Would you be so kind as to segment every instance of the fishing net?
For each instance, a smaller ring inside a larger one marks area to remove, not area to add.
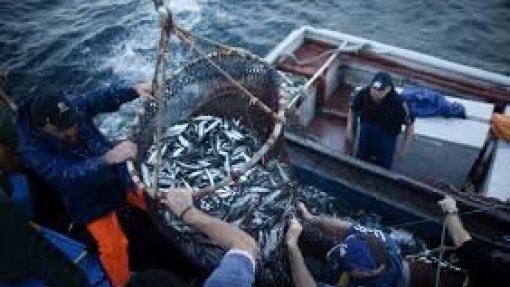
[[[147,190],[156,190],[155,194],[147,198],[148,213],[165,236],[174,244],[178,246],[189,259],[199,267],[210,271],[217,266],[225,251],[200,233],[185,224],[169,210],[159,202],[159,198],[172,187],[185,187],[193,190],[195,206],[207,213],[237,226],[255,238],[262,250],[257,265],[256,281],[258,286],[289,286],[291,281],[284,244],[284,227],[288,217],[293,213],[293,179],[287,163],[282,134],[285,102],[280,95],[281,75],[261,59],[245,51],[207,42],[199,42],[182,28],[174,27],[173,31],[193,53],[185,54],[184,64],[171,72],[163,72],[164,85],[154,85],[161,88],[161,95],[146,103],[133,123],[132,136],[138,147],[139,154],[134,164],[128,164],[134,182]]]

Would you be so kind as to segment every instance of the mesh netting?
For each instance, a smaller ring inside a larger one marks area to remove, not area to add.
[[[222,49],[207,56],[195,58],[176,70],[167,77],[167,87],[161,101],[146,102],[145,108],[134,130],[134,137],[139,149],[139,157],[135,168],[134,181],[153,188],[157,185],[161,193],[167,187],[188,187],[196,192],[195,205],[206,213],[238,226],[256,239],[262,251],[257,270],[257,284],[261,286],[287,286],[291,281],[288,272],[287,257],[283,243],[285,222],[292,212],[292,177],[287,164],[282,135],[284,102],[280,100],[280,73],[256,57],[234,50]],[[219,262],[225,251],[198,232],[188,227],[155,199],[148,198],[149,213],[163,233],[186,254],[189,259],[202,268],[212,270]],[[225,76],[224,72],[228,73],[230,79]]]
[[[177,123],[184,121],[194,115],[211,115],[239,119],[243,125],[249,128],[260,139],[265,141],[276,124],[273,118],[250,102],[236,86],[228,80],[214,67],[206,59],[199,58],[174,72],[169,78],[167,82],[168,87],[164,96],[161,109],[157,108],[157,102],[149,103],[139,125],[137,140],[142,151],[146,151],[154,143],[158,121],[156,113],[160,112],[160,124],[163,130],[171,127]],[[229,52],[230,53],[215,53],[209,56],[215,63],[230,74],[233,78],[274,112],[278,113],[278,103],[279,75],[275,70],[254,59]]]
[[[256,148],[260,151],[256,154],[250,154],[251,160],[229,173],[230,178],[226,178],[214,186],[208,186],[203,190],[213,190],[229,184],[245,172],[261,158],[281,156],[282,148],[274,143],[280,142],[282,123],[278,121],[278,113],[283,111],[283,105],[279,105],[279,75],[276,71],[259,60],[230,51],[211,54],[208,59],[199,58],[187,64],[173,73],[167,81],[168,86],[161,103],[153,102],[148,103],[135,132],[138,146],[140,151],[139,163],[157,155],[156,144],[161,143],[160,149],[167,153],[168,149],[163,140],[184,125],[191,124],[190,119],[196,116],[201,115],[216,117],[224,120],[231,119],[241,128],[249,130],[249,134],[257,139],[260,144]],[[211,123],[204,122],[196,124],[197,133],[210,131]],[[236,83],[228,79],[219,71],[218,67],[228,73]],[[158,139],[157,130],[158,124],[161,129],[161,138]],[[189,141],[183,132],[180,142]],[[201,138],[199,145],[210,140]],[[268,108],[269,112],[261,109],[262,105]],[[245,89],[250,96],[240,89],[238,85]],[[214,62],[217,67],[212,66],[210,61]],[[190,143],[195,145],[199,143]]]

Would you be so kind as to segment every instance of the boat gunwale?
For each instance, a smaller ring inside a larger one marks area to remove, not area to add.
[[[500,74],[449,61],[425,54],[345,34],[335,31],[315,28],[309,26],[305,26],[293,31],[263,58],[270,64],[277,65],[282,61],[281,56],[290,54],[307,42],[313,42],[336,46],[347,43],[363,47],[360,53],[338,53],[342,57],[347,56],[348,60],[367,65],[378,67],[414,79],[446,89],[468,94],[468,98],[476,98],[484,102],[503,103],[510,103],[510,77]],[[457,95],[457,97],[466,97],[466,95]]]

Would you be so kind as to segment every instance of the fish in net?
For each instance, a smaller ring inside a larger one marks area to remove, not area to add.
[[[201,57],[192,58],[181,67],[166,75],[167,86],[161,98],[145,103],[143,111],[136,120],[132,135],[140,152],[133,169],[133,180],[149,190],[158,190],[154,198],[148,197],[148,213],[165,236],[183,251],[190,260],[205,270],[212,270],[217,266],[225,251],[200,233],[186,225],[157,200],[160,194],[172,187],[187,187],[195,192],[195,205],[203,211],[237,226],[255,238],[259,244],[261,251],[256,274],[256,283],[260,286],[286,286],[291,284],[284,238],[284,228],[288,219],[294,212],[293,206],[294,180],[287,161],[282,135],[285,102],[280,98],[281,74],[257,57],[239,50],[220,49]]]

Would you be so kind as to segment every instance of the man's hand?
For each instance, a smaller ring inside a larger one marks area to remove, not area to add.
[[[309,212],[307,208],[302,202],[298,202],[297,207],[297,208],[301,215],[305,220],[310,222],[313,221],[314,217],[314,215],[313,215]]]
[[[104,159],[107,164],[116,164],[124,162],[130,159],[134,159],[137,154],[137,145],[130,141],[123,141],[104,154]]]
[[[192,191],[188,189],[181,188],[169,189],[165,194],[165,197],[160,201],[169,207],[175,215],[180,216],[184,210],[193,205]]]
[[[399,160],[400,160],[406,156],[408,151],[407,148],[403,147],[399,148],[396,154],[396,159]]]
[[[444,213],[449,213],[447,214],[453,213],[457,213],[458,211],[458,209],[456,205],[456,201],[451,197],[450,196],[446,196],[443,200],[439,201],[438,204],[441,208]]]
[[[152,86],[151,84],[146,82],[144,82],[136,84],[134,88],[138,95],[140,97],[148,99],[152,98],[152,93],[151,95],[152,90]]]
[[[346,131],[344,141],[344,150],[345,154],[349,155],[353,155],[354,145],[354,138],[352,130],[349,127]]]
[[[289,226],[286,235],[286,242],[287,246],[291,248],[296,247],[298,246],[297,242],[302,231],[302,226],[299,222],[294,216],[289,222]]]

